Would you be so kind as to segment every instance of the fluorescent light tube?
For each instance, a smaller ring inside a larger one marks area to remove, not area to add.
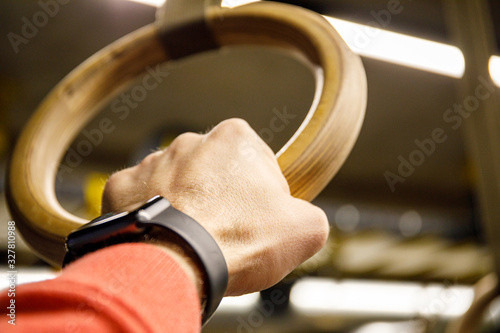
[[[131,1],[139,3],[156,7],[160,7],[165,1],[166,0],[128,0]]]
[[[500,87],[500,56],[491,56],[489,62],[489,70],[492,80],[496,85]]]
[[[411,282],[395,282],[352,280],[336,280],[321,278],[303,278],[292,287],[290,298],[291,305],[300,312],[313,316],[319,316],[340,314],[384,316],[405,318],[438,316],[442,317],[453,318],[463,315],[472,303],[474,295],[473,288],[459,285],[445,286],[437,284],[422,284]]]
[[[462,52],[457,47],[393,32],[325,16],[325,17],[336,29],[353,51],[361,55],[383,61],[457,78],[461,78],[465,70],[465,61]]]

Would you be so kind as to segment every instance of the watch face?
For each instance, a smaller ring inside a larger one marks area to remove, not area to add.
[[[122,212],[117,214],[113,213],[109,213],[95,219],[70,233],[66,239],[66,255],[64,259],[64,265],[80,257],[86,253],[95,251],[104,247],[125,242],[137,242],[143,240],[146,229],[143,223],[151,220],[170,206],[169,201],[160,196],[156,196],[145,202],[135,205],[135,210]]]
[[[122,208],[118,211],[114,211],[109,213],[107,213],[93,220],[94,221],[102,218],[109,215],[109,214],[114,215],[120,215],[123,213],[132,213],[148,207],[163,199],[164,198],[158,195],[147,200],[136,203],[126,206]]]
[[[94,227],[105,223],[108,223],[113,220],[117,220],[129,214],[128,212],[123,212],[118,214],[112,213],[108,213],[101,216],[93,220],[86,224],[85,224],[77,230],[76,231],[80,230],[84,230],[88,228]]]
[[[119,213],[114,213],[114,212],[103,215],[85,224],[68,235],[67,239],[67,243],[87,242],[92,238],[100,239],[118,233],[125,232],[135,225],[140,214],[144,212],[147,217],[153,215],[158,211],[160,212],[167,206],[164,204],[160,204],[161,207],[155,207],[157,203],[161,203],[165,202],[169,205],[168,201],[160,196],[156,196],[146,201],[130,207],[132,211],[126,211]]]

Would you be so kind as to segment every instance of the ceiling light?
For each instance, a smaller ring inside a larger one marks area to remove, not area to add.
[[[500,56],[491,56],[489,62],[489,69],[490,75],[493,81],[496,85],[500,87]]]
[[[22,269],[22,273],[16,275],[16,279],[17,277],[16,285],[22,284],[42,281],[52,279],[58,276],[61,273],[51,268],[41,268],[27,267]],[[9,287],[9,274],[6,270],[6,272],[0,273],[0,289],[4,289]]]
[[[471,305],[474,294],[472,287],[460,286],[448,286],[437,284],[430,284],[426,285],[412,282],[395,282],[348,280],[343,281],[319,278],[304,278],[295,284],[291,289],[290,301],[293,307],[302,313],[312,316],[319,316],[340,314],[357,316],[364,315],[384,316],[394,318],[430,317],[435,316],[453,318],[462,315]]]
[[[253,293],[235,297],[225,297],[223,298],[217,311],[220,312],[241,312],[250,311],[256,308],[258,304],[260,296],[261,295],[257,292]]]
[[[223,0],[222,2],[222,6],[225,7],[231,8],[245,4],[253,2],[261,1],[259,0]],[[160,7],[166,0],[128,0],[135,2],[152,6],[156,7]]]
[[[166,0],[128,0],[131,1],[139,3],[156,7],[160,7],[165,1]]]
[[[456,78],[461,78],[465,70],[465,61],[462,52],[457,47],[393,32],[369,26],[325,16],[325,17],[336,29],[353,51],[363,56],[387,62],[405,66]],[[234,7],[259,0],[222,0],[223,7]],[[130,0],[154,6],[160,6],[165,0]]]
[[[393,32],[381,29],[329,17],[325,17],[337,30],[342,37],[354,52],[367,57],[379,60],[448,76],[456,78],[461,78],[465,70],[465,61],[462,52],[457,47]]]

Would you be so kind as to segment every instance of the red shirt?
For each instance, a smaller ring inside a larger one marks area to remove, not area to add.
[[[180,265],[163,250],[153,245],[145,244],[120,244],[89,254],[65,268],[60,276],[51,280],[21,285],[16,288],[15,297],[15,327],[7,322],[11,319],[7,316],[10,298],[4,290],[0,296],[1,312],[0,332],[63,332],[68,333],[135,332],[201,332],[201,312],[198,295],[195,286]]]

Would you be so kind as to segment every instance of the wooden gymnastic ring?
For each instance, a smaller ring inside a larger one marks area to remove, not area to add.
[[[477,282],[474,286],[474,298],[472,303],[468,310],[458,319],[450,323],[446,329],[446,333],[479,333],[481,330],[481,325],[487,310],[496,299],[498,299],[499,291],[498,279],[495,273],[490,273]]]
[[[224,46],[243,44],[264,45],[286,48],[306,58],[318,68],[316,94],[314,104],[299,129],[277,154],[278,160],[294,196],[311,201],[329,182],[348,156],[357,138],[364,116],[367,91],[365,74],[360,58],[351,51],[332,26],[318,14],[294,6],[269,2],[259,2],[231,9],[212,8],[206,12],[206,22],[218,44]],[[108,102],[149,67],[154,67],[171,59],[160,41],[157,25],[152,24],[136,31],[111,44],[84,62],[59,83],[40,105],[21,135],[14,151],[9,168],[6,192],[11,213],[26,241],[39,256],[54,266],[60,266],[63,259],[65,236],[88,221],[71,214],[62,208],[55,195],[55,182],[59,164],[72,141],[85,125]]]

